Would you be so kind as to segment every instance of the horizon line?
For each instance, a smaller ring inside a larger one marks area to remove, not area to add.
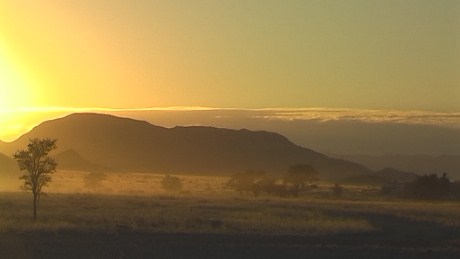
[[[452,111],[448,112],[413,110],[404,110],[348,108],[314,107],[292,108],[223,108],[200,106],[180,106],[158,107],[134,108],[78,107],[69,107],[52,106],[48,107],[23,107],[12,109],[0,108],[0,115],[4,115],[0,122],[4,131],[0,136],[0,140],[8,142],[13,141],[36,126],[45,121],[61,118],[74,113],[97,113],[128,117],[138,117],[144,112],[188,112],[210,111],[226,113],[230,117],[269,121],[314,121],[322,123],[327,122],[351,121],[369,123],[386,123],[416,125],[427,125],[451,128],[460,129],[460,112],[456,112]],[[18,119],[22,116],[29,116],[29,112],[38,117],[34,121],[22,122]],[[155,123],[145,118],[140,118],[150,123]],[[212,114],[209,116],[219,117]]]
[[[34,107],[1,108],[0,109],[0,113],[34,112],[95,112],[99,111],[112,112],[135,111],[215,111],[221,110],[232,111],[319,111],[340,112],[351,111],[386,112],[401,112],[405,113],[412,112],[425,112],[435,114],[460,114],[460,111],[452,110],[444,111],[417,109],[394,109],[372,108],[335,107],[323,107],[319,106],[303,107],[273,107],[255,108],[233,107],[222,107],[200,106],[169,106],[147,107],[125,108],[95,107],[82,107],[60,106],[51,106],[45,107],[38,106]]]

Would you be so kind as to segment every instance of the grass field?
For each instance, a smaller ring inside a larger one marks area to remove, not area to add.
[[[0,258],[37,258],[69,256],[91,258],[158,257],[163,258],[196,256],[211,258],[215,256],[236,258],[241,257],[255,258],[259,256],[280,257],[291,255],[331,256],[342,255],[384,258],[397,257],[433,257],[454,258],[460,255],[460,202],[421,202],[402,200],[387,200],[378,197],[373,187],[347,186],[344,198],[337,199],[330,195],[330,185],[324,185],[297,198],[281,198],[265,195],[255,197],[251,194],[241,194],[223,187],[228,178],[222,177],[179,176],[183,183],[183,190],[176,193],[168,193],[161,189],[160,181],[165,175],[131,174],[112,174],[98,178],[97,182],[85,182],[88,172],[61,172],[56,174],[46,196],[42,198],[36,223],[31,220],[31,197],[30,193],[5,191],[0,193]]]

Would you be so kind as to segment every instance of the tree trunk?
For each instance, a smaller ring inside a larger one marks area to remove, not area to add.
[[[35,193],[33,196],[33,220],[36,221],[37,215],[37,196]]]

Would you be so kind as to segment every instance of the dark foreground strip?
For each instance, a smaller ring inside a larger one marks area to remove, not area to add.
[[[51,232],[7,233],[0,234],[0,258],[143,258],[284,258],[406,258],[460,258],[460,239],[440,245],[431,246],[426,244],[420,245],[409,243],[399,245],[395,243],[386,244],[384,240],[379,244],[374,234],[344,235],[335,235],[311,237],[299,236],[269,236],[245,235],[193,234],[173,234],[129,232],[113,233],[86,233],[70,232]]]

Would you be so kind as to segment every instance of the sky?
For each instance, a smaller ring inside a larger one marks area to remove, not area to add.
[[[294,109],[311,108],[395,111],[423,111],[450,114],[460,112],[460,1],[456,0],[310,0],[164,0],[96,0],[46,0],[40,1],[6,0],[0,3],[0,140],[12,139],[43,117],[29,111],[48,109],[71,111],[98,108],[137,109],[156,107],[205,107],[241,109],[286,108]]]

